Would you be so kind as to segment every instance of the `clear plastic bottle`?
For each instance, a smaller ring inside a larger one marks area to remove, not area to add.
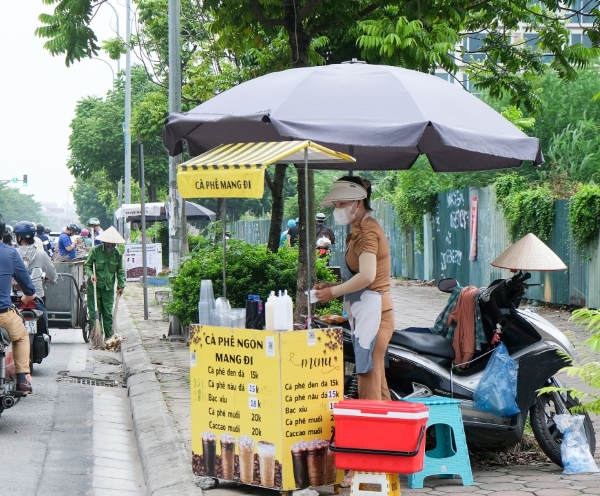
[[[274,330],[279,331],[284,331],[288,330],[287,317],[287,309],[284,298],[280,290],[278,295],[275,299],[274,312]]]
[[[276,296],[274,291],[271,291],[269,296],[265,304],[265,329],[270,331],[275,330],[275,323],[274,321]]]
[[[294,331],[293,303],[292,298],[288,294],[286,289],[283,296],[286,308],[287,318],[287,331]]]

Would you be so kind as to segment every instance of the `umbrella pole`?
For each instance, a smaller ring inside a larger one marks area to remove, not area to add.
[[[311,287],[310,272],[311,274],[310,265],[311,258],[310,255],[310,248],[309,224],[310,220],[309,213],[308,170],[308,148],[304,148],[305,168],[304,167],[305,178],[305,203],[306,233],[305,240],[306,238],[307,282],[307,296],[306,300],[307,308],[307,329],[310,329],[311,325],[311,314],[310,293]]]
[[[226,246],[227,242],[226,235],[226,200],[224,197],[222,207],[222,232],[223,254],[223,297],[226,298]]]

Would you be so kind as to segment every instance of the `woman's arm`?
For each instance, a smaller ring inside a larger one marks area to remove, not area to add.
[[[362,252],[358,258],[359,264],[359,271],[352,278],[345,282],[340,284],[324,287],[325,283],[321,283],[314,286],[317,291],[316,296],[320,302],[328,302],[340,296],[360,290],[367,287],[374,281],[376,276],[377,260],[375,253],[366,252]]]

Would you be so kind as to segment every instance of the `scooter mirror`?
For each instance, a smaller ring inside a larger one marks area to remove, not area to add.
[[[443,292],[447,293],[451,293],[458,285],[459,284],[457,280],[453,278],[446,278],[441,280],[440,280],[438,284],[438,289]]]

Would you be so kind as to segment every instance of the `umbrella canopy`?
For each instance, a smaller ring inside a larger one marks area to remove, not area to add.
[[[216,213],[198,204],[186,201],[185,206],[186,220],[216,220]],[[162,221],[168,219],[168,202],[151,202],[145,204],[145,214],[151,221]],[[115,218],[125,218],[127,222],[141,220],[141,204],[123,204],[120,208],[115,211]]]
[[[301,68],[272,73],[243,83],[216,96],[187,113],[171,113],[163,130],[163,141],[172,156],[183,151],[182,139],[186,141],[189,153],[194,157],[223,143],[298,140],[314,140],[331,149],[350,154],[356,159],[355,170],[409,169],[420,154],[426,154],[434,170],[440,172],[485,170],[516,167],[526,160],[541,164],[543,159],[538,139],[529,137],[486,104],[460,87],[435,76],[391,66],[346,63],[326,66]],[[329,169],[346,170],[347,163],[327,164]],[[323,167],[313,163],[312,168]]]

